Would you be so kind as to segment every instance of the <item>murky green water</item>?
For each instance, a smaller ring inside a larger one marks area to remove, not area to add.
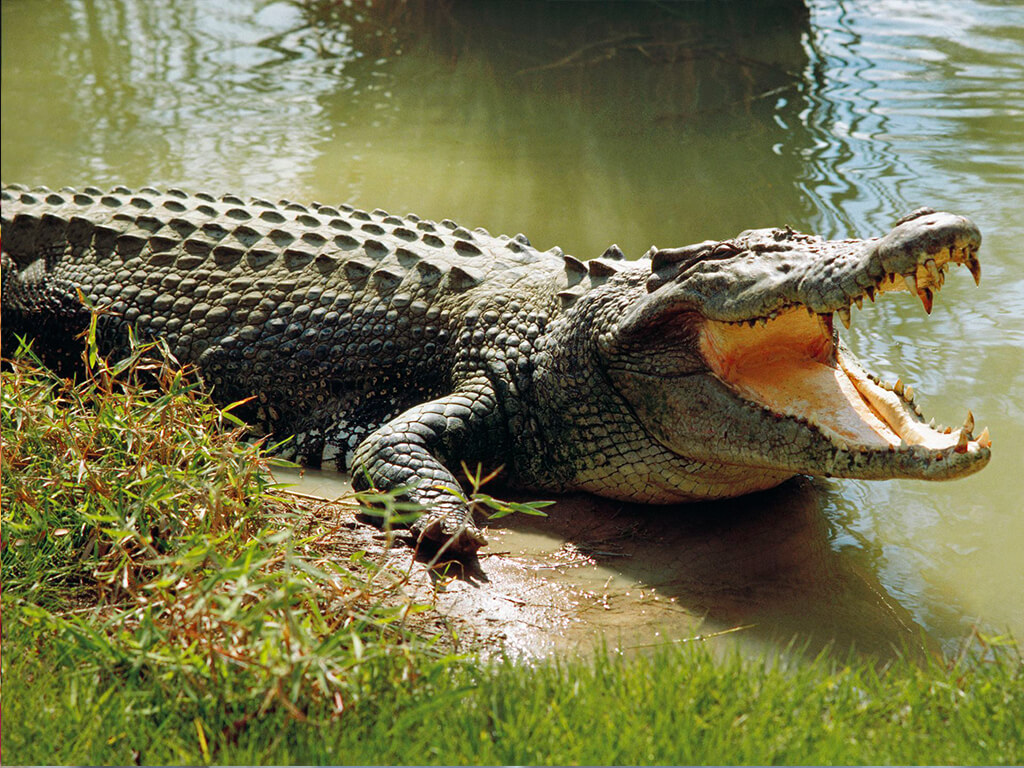
[[[875,234],[922,203],[969,214],[984,231],[982,289],[964,273],[949,280],[930,319],[915,301],[896,297],[855,316],[850,344],[873,370],[913,382],[928,412],[958,425],[969,407],[994,436],[994,458],[985,472],[948,484],[836,482],[818,487],[834,553],[870,572],[885,595],[949,648],[977,621],[988,631],[1024,633],[1024,289],[1019,253],[1024,221],[1024,7],[993,0],[901,0],[789,3],[584,4],[458,4],[448,15],[414,7],[392,19],[372,13],[343,25],[318,21],[287,2],[175,0],[4,0],[2,7],[2,175],[5,181],[52,185],[160,185],[378,207],[529,236],[540,247],[558,244],[581,257],[597,255],[612,241],[637,256],[652,243],[667,246],[732,235],[743,228],[786,224],[831,236]]]

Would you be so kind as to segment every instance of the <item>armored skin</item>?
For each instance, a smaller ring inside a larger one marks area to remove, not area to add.
[[[483,230],[376,211],[150,189],[50,189],[2,188],[2,342],[5,356],[23,335],[52,366],[74,368],[89,315],[79,292],[99,311],[99,339],[107,354],[125,350],[131,326],[140,338],[163,337],[179,361],[194,364],[220,403],[254,398],[244,415],[255,428],[292,441],[298,460],[351,472],[356,488],[409,488],[408,497],[430,508],[412,527],[417,534],[469,554],[485,542],[458,488],[462,465],[501,468],[513,486],[557,492],[579,490],[628,501],[664,503],[729,497],[773,486],[797,474],[871,479],[960,477],[985,467],[992,451],[987,429],[975,439],[972,415],[960,430],[929,427],[908,385],[884,383],[866,373],[836,333],[835,314],[848,326],[852,309],[886,292],[909,291],[929,310],[950,265],[965,265],[978,280],[980,233],[967,218],[921,208],[878,239],[830,241],[785,229],[749,230],[727,240],[651,251],[631,262],[613,245],[601,256],[585,262],[554,249],[539,253],[522,235],[493,237]]]

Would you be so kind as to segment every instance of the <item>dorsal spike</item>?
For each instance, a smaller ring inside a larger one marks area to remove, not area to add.
[[[584,262],[573,256],[566,254],[562,254],[562,258],[565,264],[567,271],[581,276],[587,274],[587,268]]]
[[[422,283],[429,286],[435,284],[440,279],[442,272],[440,268],[435,264],[427,260],[421,260],[416,263],[415,268],[419,274],[419,278]]]
[[[625,260],[625,255],[617,244],[611,244],[605,251],[600,258],[616,260]]]
[[[456,265],[451,267],[449,274],[449,281],[454,290],[460,291],[469,289],[480,283],[482,276],[475,270],[469,269]]]
[[[216,246],[212,251],[214,261],[218,266],[223,267],[232,265],[241,260],[245,256],[246,250],[234,246],[221,244]],[[291,268],[293,265],[287,258],[288,251],[286,251],[286,262]]]
[[[407,268],[418,262],[420,258],[419,254],[409,248],[402,246],[396,248],[395,254],[402,266]]]
[[[348,259],[344,265],[344,269],[347,276],[351,282],[356,283],[365,281],[372,270],[374,265],[355,259]]]
[[[372,273],[371,278],[378,291],[383,294],[394,292],[402,281],[404,275],[394,271],[382,268],[378,268]]]
[[[456,251],[465,256],[476,256],[483,255],[483,251],[473,243],[466,240],[460,239],[455,241],[454,247]]]
[[[599,259],[593,259],[587,262],[587,267],[591,276],[606,277],[612,276],[618,272],[618,268],[615,266]]]
[[[335,254],[322,252],[316,255],[315,262],[318,268],[323,272],[333,271],[339,266],[340,260]]]

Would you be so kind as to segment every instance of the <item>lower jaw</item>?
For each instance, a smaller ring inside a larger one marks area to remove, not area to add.
[[[986,431],[976,440],[970,434],[971,429],[938,431],[921,422],[905,399],[891,389],[873,381],[850,352],[841,346],[836,352],[836,365],[830,365],[811,358],[795,358],[767,363],[735,373],[727,385],[735,394],[780,416],[798,419],[806,424],[819,448],[813,451],[821,460],[808,466],[792,467],[793,473],[868,479],[894,479],[898,478],[943,479],[971,474],[984,466],[989,458],[990,442]],[[770,466],[773,458],[766,455],[765,462]]]

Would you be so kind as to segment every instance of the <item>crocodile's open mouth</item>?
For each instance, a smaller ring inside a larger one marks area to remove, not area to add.
[[[817,313],[800,305],[773,312],[771,317],[739,322],[704,321],[701,330],[701,349],[713,374],[741,398],[779,416],[800,420],[830,439],[836,450],[856,453],[911,452],[924,461],[951,463],[957,453],[958,474],[966,474],[972,456],[977,458],[979,469],[988,458],[991,442],[987,428],[974,438],[974,420],[969,410],[963,427],[953,429],[926,422],[911,386],[902,382],[886,383],[865,372],[857,360],[840,341],[833,325],[833,312]],[[978,279],[979,268],[973,255],[944,252],[920,265],[915,274],[889,275],[852,302],[858,305],[884,291],[907,290],[917,295],[929,313],[935,293],[943,286],[945,269],[952,263],[965,263]],[[845,325],[849,326],[851,306],[836,309]]]

